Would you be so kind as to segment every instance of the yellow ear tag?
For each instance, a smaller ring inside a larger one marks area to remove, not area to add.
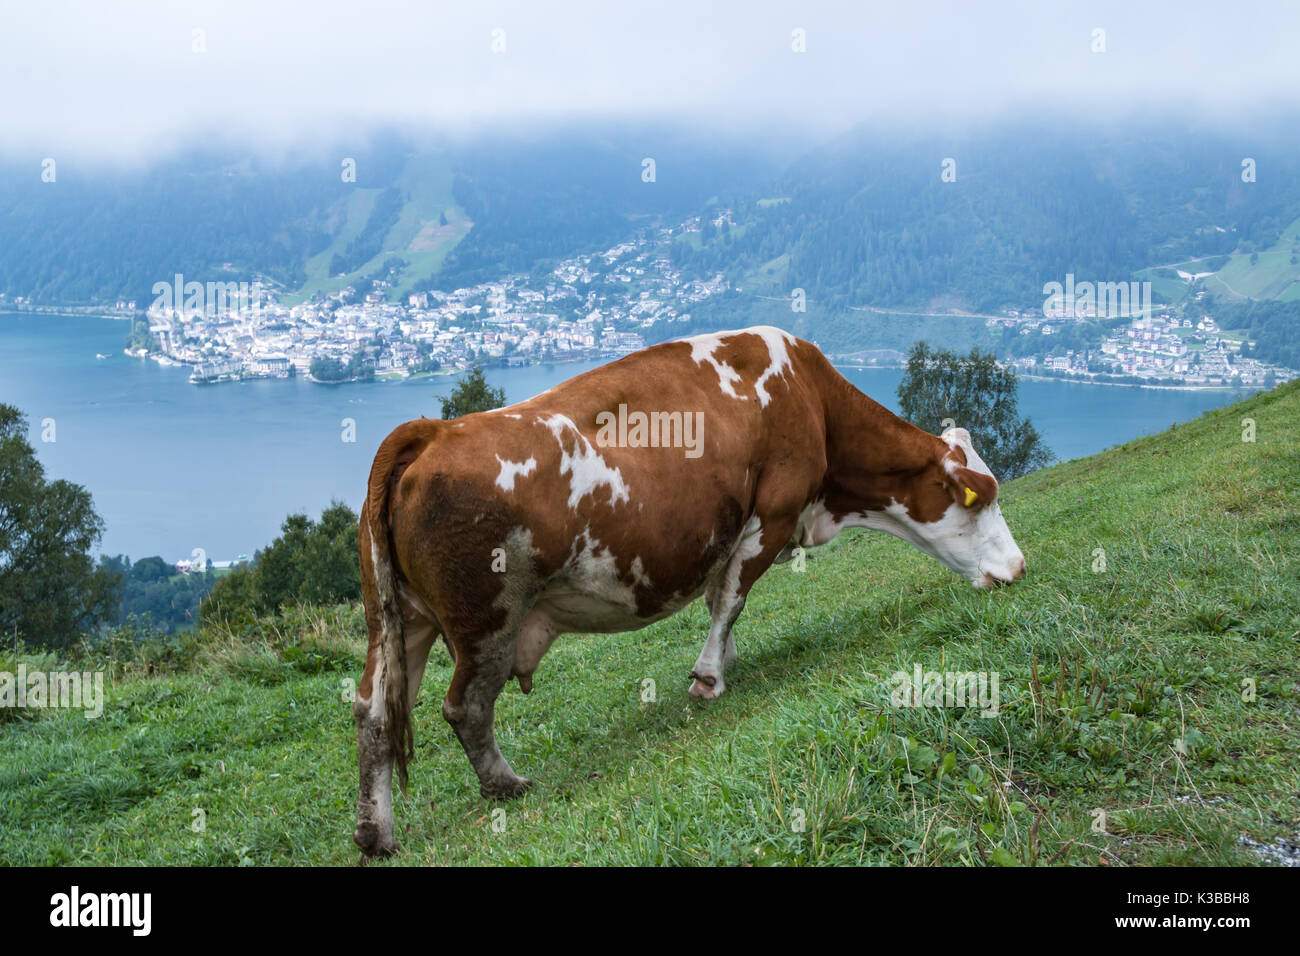
[[[965,506],[968,508],[972,506],[978,499],[978,495],[971,489],[967,487],[965,490]]]

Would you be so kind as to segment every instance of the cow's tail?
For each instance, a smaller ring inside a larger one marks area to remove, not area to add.
[[[408,779],[407,764],[414,757],[413,730],[410,717],[403,617],[398,598],[390,512],[391,499],[401,475],[427,445],[427,431],[411,428],[426,422],[413,422],[399,427],[381,444],[372,466],[362,520],[367,526],[374,599],[380,630],[376,678],[383,693],[388,738],[401,790],[405,792]]]

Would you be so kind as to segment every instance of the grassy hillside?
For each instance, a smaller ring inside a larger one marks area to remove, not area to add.
[[[1166,266],[1157,266],[1135,272],[1137,279],[1150,281],[1157,301],[1180,302],[1189,292],[1188,280],[1170,277],[1171,270],[1179,270],[1194,275],[1209,271],[1197,288],[1229,301],[1251,299],[1287,302],[1300,300],[1300,219],[1296,219],[1285,228],[1276,242],[1256,252],[1238,251],[1222,257],[1204,257]]]
[[[1276,243],[1256,254],[1244,253],[1233,254],[1226,265],[1204,281],[1205,289],[1216,295],[1226,295],[1231,298],[1277,299],[1281,301],[1292,301],[1300,299],[1300,247],[1300,219],[1296,219],[1283,233]]]
[[[344,275],[330,275],[329,266],[334,256],[343,252],[365,227],[381,188],[360,188],[337,204],[338,227],[329,245],[306,261],[307,280],[295,295],[283,297],[289,305],[304,300],[314,294],[335,292],[368,276],[377,275],[388,258],[396,256],[407,264],[391,294],[400,301],[416,282],[435,273],[448,253],[473,227],[452,196],[453,171],[451,161],[446,155],[417,155],[408,158],[392,185],[402,191],[403,201],[397,221],[385,232],[382,245],[377,253]],[[440,217],[447,218],[447,224],[442,226]]]
[[[637,634],[564,637],[541,665],[531,697],[509,685],[499,705],[499,743],[517,770],[538,782],[527,798],[498,807],[479,798],[473,773],[438,710],[451,671],[444,650],[436,651],[416,712],[417,755],[409,793],[396,801],[400,853],[389,864],[525,863],[1244,864],[1261,860],[1245,842],[1295,841],[1300,810],[1299,661],[1300,454],[1293,438],[1300,407],[1300,383],[1263,394],[1160,435],[1043,471],[1004,487],[1004,511],[1029,561],[1029,576],[1005,590],[977,592],[897,540],[859,532],[811,554],[803,574],[781,565],[759,583],[736,630],[740,655],[722,699],[705,704],[686,697],[687,676],[708,628],[702,604]],[[354,864],[355,752],[348,681],[359,677],[364,628],[357,608],[292,612],[284,623],[234,635],[206,632],[167,659],[117,663],[105,715],[0,713],[0,863]],[[973,710],[891,708],[889,675],[919,663],[925,668],[999,673],[1001,714],[987,719]],[[1256,421],[1257,442],[1241,441],[1244,416]],[[641,702],[644,680],[655,681],[657,701]],[[1258,697],[1243,701],[1243,681],[1254,681]],[[206,831],[192,831],[201,809]]]

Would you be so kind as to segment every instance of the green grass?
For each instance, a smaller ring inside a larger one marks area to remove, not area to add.
[[[1300,219],[1296,219],[1286,228],[1277,242],[1267,249],[1258,251],[1256,262],[1251,264],[1251,253],[1233,253],[1219,270],[1202,280],[1201,287],[1212,294],[1239,301],[1245,299],[1292,301],[1300,299],[1300,262],[1292,262],[1293,257],[1300,261]],[[1137,272],[1138,278],[1151,279],[1156,297],[1176,302],[1187,292],[1186,282],[1156,277],[1154,268]],[[1205,269],[1202,260],[1191,260],[1172,267],[1194,274]]]
[[[1155,274],[1156,270],[1150,268],[1134,274],[1139,281],[1151,281],[1152,305],[1157,302],[1164,303],[1177,304],[1187,297],[1189,285],[1186,281],[1178,278],[1169,278]]]
[[[498,805],[480,799],[474,775],[438,709],[451,669],[439,647],[415,712],[417,752],[409,791],[395,806],[400,853],[386,865],[486,863],[605,864],[1248,864],[1260,861],[1240,840],[1295,840],[1300,788],[1297,638],[1300,634],[1300,518],[1299,383],[1092,457],[1053,467],[1003,487],[1004,511],[1029,561],[1029,576],[1011,587],[978,593],[899,541],[862,532],[810,553],[805,573],[779,565],[759,583],[736,630],[740,654],[723,697],[707,704],[686,697],[687,677],[708,627],[701,603],[638,634],[564,637],[546,658],[528,698],[510,684],[497,707],[499,744],[517,771],[537,781],[525,799]],[[239,635],[203,631],[176,660],[117,669],[102,719],[60,712],[0,715],[0,863],[354,864],[355,746],[347,681],[358,678],[364,630],[357,608],[294,612],[279,628]],[[905,709],[890,706],[888,676],[917,662],[926,668],[999,673],[1001,714],[987,719],[972,709]],[[1256,420],[1257,442],[1242,443],[1242,417]],[[656,701],[640,700],[645,679],[656,682]],[[195,809],[204,811],[205,832],[192,832]],[[1243,681],[1254,681],[1258,697],[1243,701]],[[1093,572],[1097,548],[1105,551],[1106,571]]]

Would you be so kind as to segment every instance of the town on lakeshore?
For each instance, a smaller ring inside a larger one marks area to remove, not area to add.
[[[1070,380],[1208,388],[1233,387],[1269,387],[1296,378],[1296,372],[1240,354],[1245,340],[1224,335],[1210,315],[1195,321],[1167,311],[1156,315],[1132,315],[1130,323],[1106,336],[1097,349],[1066,349],[1060,354],[1040,353],[1020,357],[1009,363],[1017,370],[1028,375],[1045,374]],[[1019,329],[1019,335],[1048,337],[1059,332],[1061,321],[1021,314],[1002,319],[990,320],[989,324]]]
[[[362,291],[351,286],[297,305],[285,305],[267,283],[183,283],[182,277],[155,287],[158,298],[147,311],[151,341],[127,353],[192,367],[191,382],[203,383],[304,374],[319,382],[351,381],[360,378],[401,378],[486,364],[518,365],[620,356],[646,346],[645,329],[690,321],[692,306],[728,287],[721,275],[705,281],[684,278],[662,249],[677,234],[700,229],[699,218],[646,239],[620,243],[601,253],[567,258],[539,280],[526,273],[447,292],[434,290],[408,293],[404,303],[390,301],[391,280],[378,278]]]
[[[394,302],[395,272],[295,303],[271,281],[188,283],[181,274],[153,286],[155,298],[133,330],[126,354],[191,368],[190,381],[199,384],[301,375],[322,383],[404,378],[466,369],[478,365],[518,365],[613,358],[674,336],[674,323],[687,335],[693,310],[712,296],[743,291],[718,273],[707,279],[690,278],[672,264],[669,245],[705,228],[705,217],[695,216],[676,226],[653,228],[599,253],[569,257],[545,272],[521,273],[450,291],[413,291]],[[1028,338],[1002,360],[1022,374],[1083,382],[1187,388],[1269,387],[1296,378],[1297,372],[1241,354],[1248,341],[1219,328],[1212,316],[1187,317],[1172,308],[1152,308],[1149,289],[1123,283],[1075,283],[1073,275],[1044,287],[1052,293],[1040,308],[1008,309],[984,319],[991,332]],[[1107,330],[1092,347],[1064,347],[1061,333],[1070,322],[1105,321]],[[893,349],[869,349],[853,355],[874,365],[898,365],[905,356]],[[720,208],[708,216],[713,226],[730,225],[732,211]],[[139,315],[135,301],[118,301],[117,315]],[[8,302],[0,294],[0,308],[32,309],[20,297]],[[1102,293],[1108,285],[1124,292],[1118,307]],[[954,318],[974,318],[971,313],[951,313]]]

